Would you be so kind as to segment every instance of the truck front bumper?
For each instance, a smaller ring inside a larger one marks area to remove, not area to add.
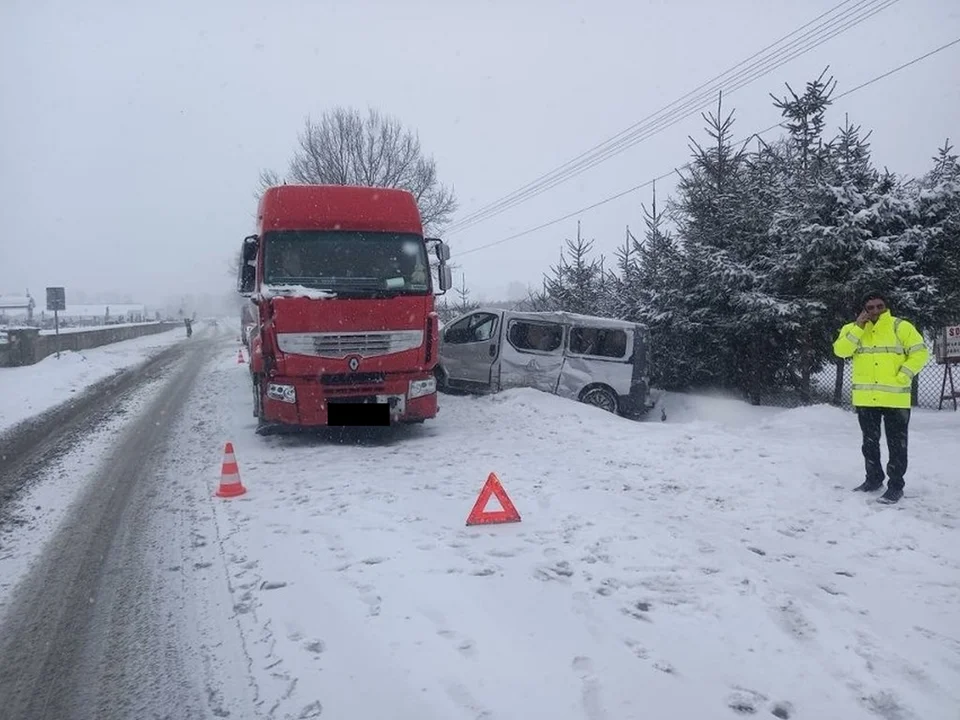
[[[352,384],[341,379],[334,383],[327,383],[320,379],[293,377],[281,377],[265,378],[263,388],[263,421],[272,425],[305,427],[356,425],[380,425],[422,421],[436,416],[438,409],[435,378],[431,375],[401,375],[374,383],[358,381]]]

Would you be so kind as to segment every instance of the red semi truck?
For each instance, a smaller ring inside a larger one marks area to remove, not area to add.
[[[439,337],[430,249],[435,252],[440,293],[451,287],[448,245],[437,239],[425,238],[415,197],[406,190],[348,186],[286,185],[267,188],[258,207],[257,233],[243,240],[237,290],[255,305],[255,322],[249,342],[254,413],[260,435],[283,429],[352,425],[385,425],[400,422],[421,422],[438,414],[435,375]]]

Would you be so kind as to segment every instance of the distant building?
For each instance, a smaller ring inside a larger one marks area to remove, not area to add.
[[[58,313],[59,320],[61,327],[81,327],[146,322],[153,321],[155,316],[148,314],[145,304],[132,304],[128,303],[112,304],[68,304],[65,310]],[[54,313],[41,308],[40,313],[34,312],[35,304],[33,298],[26,296],[0,296],[0,325],[15,326],[29,325],[44,328],[52,328],[55,323]]]
[[[81,325],[92,324],[114,324],[143,322],[147,320],[145,304],[106,304],[72,305],[68,304],[65,310],[60,312],[59,316],[62,322]]]
[[[6,324],[13,321],[25,321],[31,324],[33,317],[33,311],[35,307],[35,301],[29,294],[24,296],[4,295],[0,295],[0,324]]]

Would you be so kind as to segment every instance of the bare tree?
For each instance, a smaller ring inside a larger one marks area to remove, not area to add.
[[[309,184],[358,185],[407,189],[416,197],[426,233],[436,233],[446,224],[458,207],[454,191],[439,183],[434,159],[424,156],[418,136],[410,130],[405,130],[398,120],[371,108],[365,117],[355,109],[338,107],[322,116],[318,122],[307,119],[288,171],[288,181]],[[266,187],[282,182],[277,174],[268,170],[260,174],[260,193]]]
[[[283,180],[274,170],[261,170],[259,177],[259,183],[258,188],[255,194],[255,198],[259,203],[259,200],[265,190],[270,187],[282,184]]]

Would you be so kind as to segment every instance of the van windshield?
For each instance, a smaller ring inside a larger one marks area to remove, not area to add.
[[[264,235],[264,279],[266,284],[274,286],[295,285],[347,294],[373,295],[385,292],[400,294],[424,294],[430,291],[430,271],[423,239],[414,234],[350,231],[289,231],[270,231]]]

